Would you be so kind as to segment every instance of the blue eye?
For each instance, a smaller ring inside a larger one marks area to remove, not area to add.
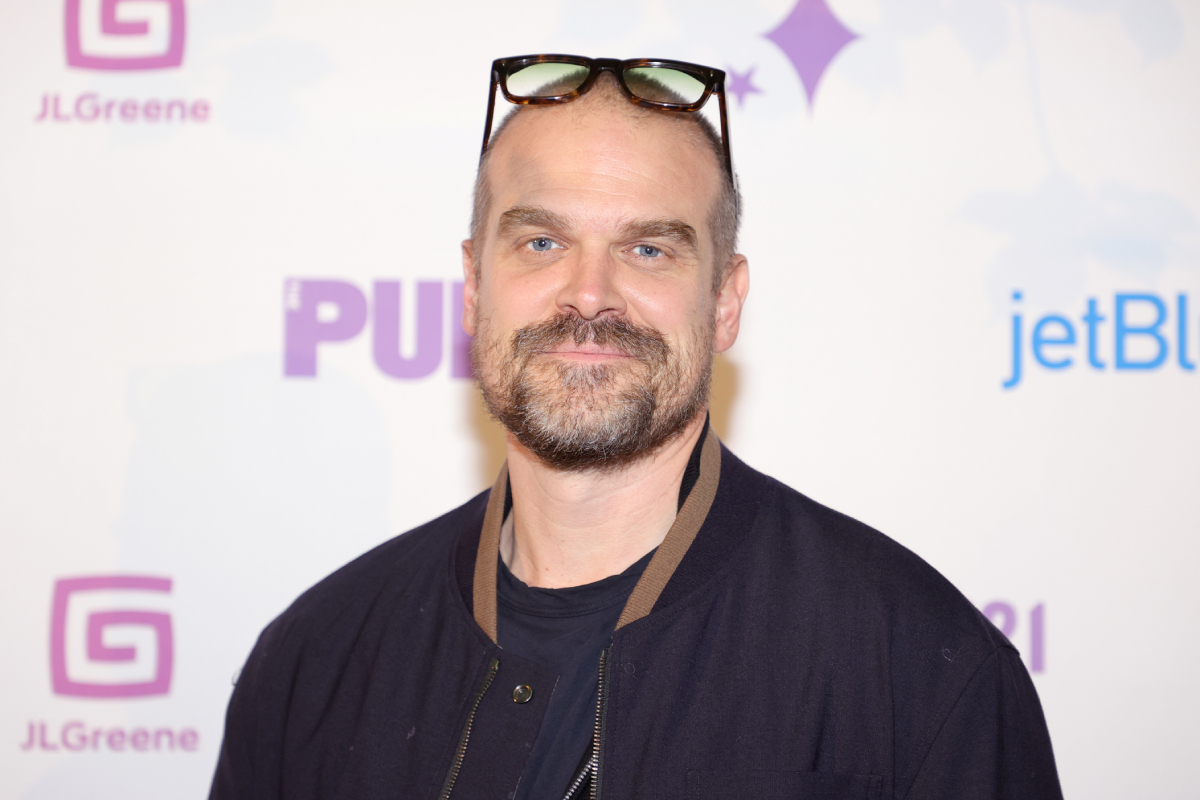
[[[547,251],[553,248],[555,243],[547,237],[539,237],[530,241],[529,245],[534,251],[541,252]]]
[[[648,258],[656,258],[664,253],[659,248],[648,245],[637,245],[634,249],[636,255]]]

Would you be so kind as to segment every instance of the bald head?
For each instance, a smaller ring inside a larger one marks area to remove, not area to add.
[[[547,161],[559,162],[553,179],[563,183],[562,191],[571,191],[570,171],[575,168],[591,192],[620,192],[622,179],[636,178],[637,162],[654,162],[664,183],[660,191],[702,191],[706,209],[699,243],[706,261],[712,261],[714,290],[719,287],[725,266],[735,251],[738,222],[738,202],[731,177],[727,173],[722,142],[710,123],[700,114],[643,108],[629,101],[612,76],[602,72],[590,92],[566,104],[519,106],[507,115],[490,140],[488,149],[481,160],[476,183],[470,236],[478,253],[489,235],[494,235],[499,218],[508,209],[495,207],[495,202],[518,177],[525,181]]]

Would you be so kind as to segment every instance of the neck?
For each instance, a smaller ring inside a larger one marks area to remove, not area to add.
[[[513,499],[513,534],[504,533],[500,543],[500,555],[514,575],[529,586],[560,588],[590,583],[621,572],[662,543],[676,516],[680,489],[687,463],[707,419],[702,410],[680,435],[654,453],[619,470],[566,472],[549,467],[508,434],[507,442],[509,478]]]

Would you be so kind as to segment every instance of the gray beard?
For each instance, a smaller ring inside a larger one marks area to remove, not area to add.
[[[573,315],[560,315],[550,320],[515,331],[504,354],[499,340],[486,344],[477,336],[472,346],[478,382],[488,411],[545,464],[564,471],[612,470],[644,458],[676,438],[707,405],[712,367],[711,343],[705,352],[694,352],[682,358],[657,330],[640,327],[618,317],[587,321]],[[630,364],[594,364],[548,363],[544,352],[567,340],[616,346],[632,358]],[[712,341],[712,331],[696,331],[693,339],[694,349]]]

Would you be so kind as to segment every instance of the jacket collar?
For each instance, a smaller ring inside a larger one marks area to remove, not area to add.
[[[720,443],[710,426],[701,447],[699,474],[660,550],[668,553],[660,560],[657,552],[624,609],[619,626],[627,625],[648,614],[660,610],[686,597],[714,576],[750,534],[770,480],[742,462]],[[460,534],[453,558],[453,570],[460,593],[469,612],[494,644],[495,636],[496,607],[495,578],[499,555],[499,528],[511,503],[506,464],[486,500],[486,511],[483,496],[472,502],[479,515]],[[706,501],[698,491],[702,480],[711,487],[711,495]],[[684,510],[695,496],[696,500],[684,523]]]
[[[617,624],[618,629],[649,614],[693,542],[712,506],[720,478],[721,446],[715,434],[708,428],[701,446],[699,474],[669,531],[630,595]],[[502,523],[510,505],[507,461],[502,467],[490,493],[477,549],[472,585],[473,613],[476,622],[493,642],[498,642],[496,584]]]

